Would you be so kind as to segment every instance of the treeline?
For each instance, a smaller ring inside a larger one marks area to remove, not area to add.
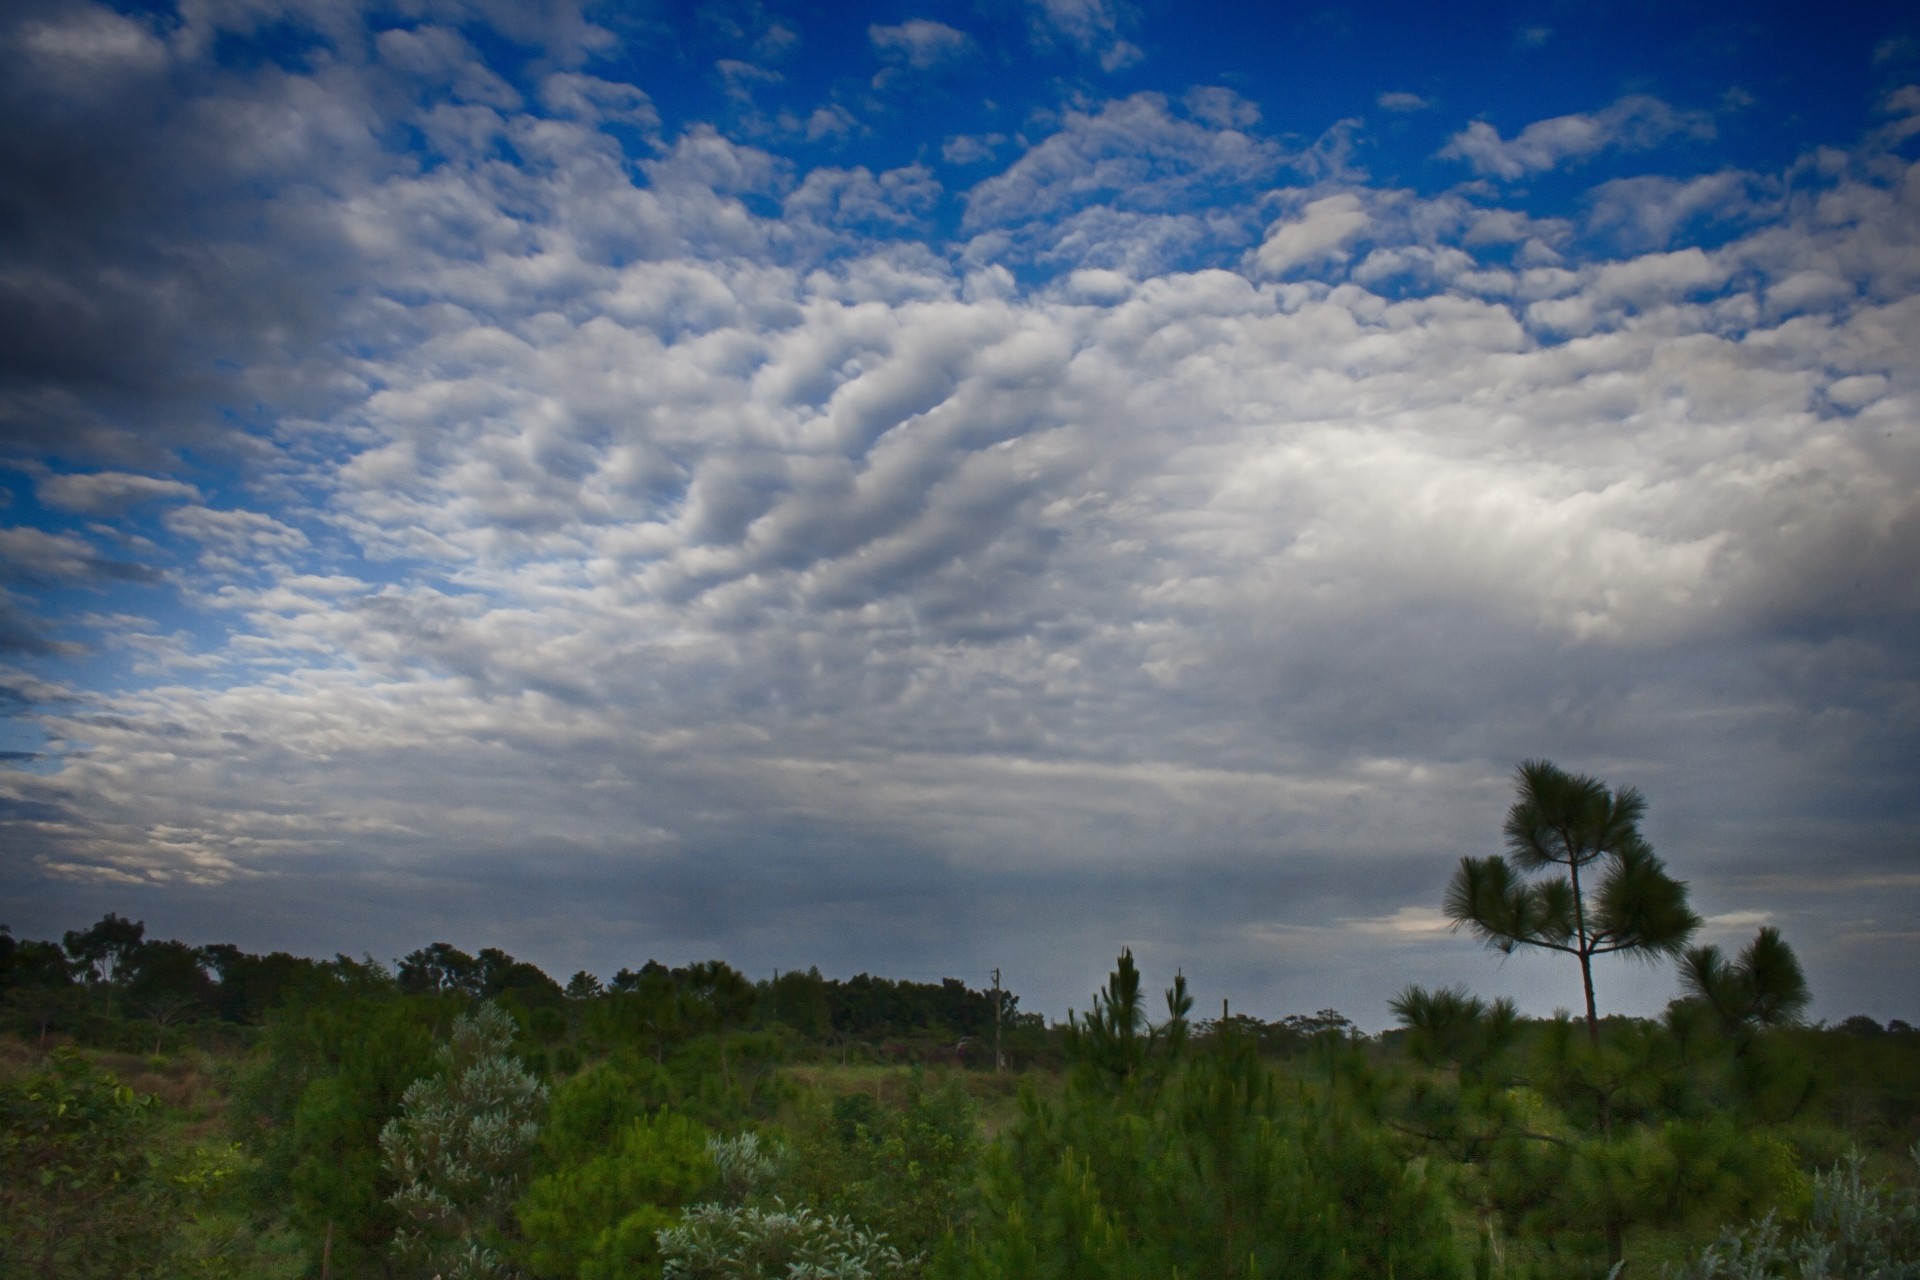
[[[501,1002],[523,1016],[538,1037],[557,1043],[580,1023],[638,1029],[660,1050],[679,1039],[721,1026],[734,1030],[775,1025],[806,1039],[831,1044],[861,1043],[876,1053],[905,1060],[944,1051],[950,1060],[989,1054],[997,1016],[1002,1041],[1031,1052],[1045,1019],[1020,1012],[1015,992],[972,989],[954,977],[934,984],[862,974],[846,980],[823,977],[817,969],[784,972],[756,982],[720,959],[673,968],[650,959],[638,969],[621,968],[607,983],[582,970],[563,986],[537,967],[492,947],[471,955],[443,941],[415,950],[390,968],[370,958],[315,959],[277,952],[257,956],[225,943],[201,946],[147,937],[144,924],[110,913],[88,928],[68,931],[60,941],[17,939],[0,924],[0,997],[9,1029],[40,1041],[53,1032],[98,1045],[168,1042],[200,1024],[257,1029],[278,1006],[345,993],[389,992],[407,996],[451,995]]]
[[[754,980],[720,960],[671,967],[650,959],[637,969],[622,968],[606,981],[581,970],[562,985],[536,966],[493,947],[471,954],[442,941],[417,949],[388,967],[369,957],[318,959],[277,951],[258,956],[226,943],[199,946],[147,937],[144,923],[109,913],[88,928],[67,931],[59,941],[17,939],[0,923],[0,1027],[42,1044],[53,1034],[95,1047],[153,1048],[223,1037],[240,1044],[278,1007],[345,994],[449,995],[500,1002],[524,1022],[536,1041],[559,1049],[563,1063],[578,1061],[576,1040],[600,1047],[616,1042],[644,1043],[658,1060],[679,1040],[724,1028],[728,1033],[767,1029],[857,1059],[992,1066],[996,1032],[1003,1066],[1061,1065],[1066,1032],[1037,1013],[1022,1012],[1015,992],[974,989],[951,977],[932,983],[859,974],[849,979],[825,978],[813,967]],[[1268,1056],[1297,1054],[1324,1036],[1357,1037],[1356,1025],[1334,1008],[1269,1021],[1231,1014],[1231,1029]]]

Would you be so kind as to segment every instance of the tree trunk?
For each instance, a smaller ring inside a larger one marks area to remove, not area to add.
[[[1578,949],[1577,953],[1581,968],[1586,1015],[1590,1044],[1598,1049],[1599,1039],[1597,1011],[1591,972],[1591,955],[1584,914],[1584,903],[1579,881],[1577,855],[1570,853],[1568,865],[1575,908]]]

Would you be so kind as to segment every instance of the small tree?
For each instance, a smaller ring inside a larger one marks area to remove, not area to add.
[[[507,1226],[535,1147],[546,1091],[510,1053],[513,1022],[498,1006],[483,1003],[474,1014],[456,1019],[450,1041],[438,1049],[440,1073],[415,1081],[403,1096],[401,1114],[381,1130],[380,1147],[401,1188],[390,1199],[408,1220],[395,1237],[395,1251],[448,1280],[477,1280],[514,1274],[493,1245]]]
[[[1173,986],[1164,991],[1169,1019],[1158,1027],[1149,1027],[1139,972],[1128,948],[1123,950],[1103,992],[1095,993],[1092,1011],[1080,1018],[1069,1011],[1068,1044],[1076,1056],[1116,1082],[1129,1083],[1152,1059],[1177,1057],[1186,1044],[1193,1001],[1183,975],[1178,972]]]
[[[1597,1047],[1599,1030],[1591,967],[1594,956],[1622,953],[1648,959],[1679,956],[1701,923],[1688,904],[1686,884],[1670,876],[1638,829],[1646,806],[1643,795],[1629,786],[1613,791],[1596,778],[1568,773],[1546,760],[1529,760],[1517,768],[1518,797],[1505,822],[1506,856],[1463,859],[1446,892],[1445,912],[1493,948],[1507,954],[1525,945],[1574,955],[1580,967],[1589,1040]],[[1565,873],[1529,883],[1526,878],[1555,868]]]
[[[1726,1032],[1733,1034],[1749,1028],[1788,1025],[1797,1022],[1812,998],[1805,977],[1793,951],[1776,928],[1764,926],[1732,962],[1725,959],[1716,945],[1688,949],[1682,963],[1682,981],[1689,992],[1714,1012]]]

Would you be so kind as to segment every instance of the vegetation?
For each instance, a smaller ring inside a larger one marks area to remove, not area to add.
[[[113,915],[53,942],[0,938],[0,1274],[281,1280],[426,1276],[593,1280],[657,1277],[1194,1278],[1379,1276],[1524,1280],[1628,1274],[1677,1280],[1907,1278],[1920,1271],[1920,1035],[1904,1022],[1806,1027],[1807,983],[1785,937],[1767,928],[1734,955],[1696,944],[1685,888],[1645,846],[1640,796],[1536,761],[1521,768],[1502,857],[1464,862],[1445,891],[1453,916],[1491,946],[1557,949],[1582,967],[1609,953],[1678,961],[1677,997],[1659,1020],[1603,1016],[1590,999],[1584,1017],[1533,1019],[1462,989],[1405,988],[1390,1004],[1398,1029],[1368,1037],[1333,1009],[1269,1022],[1237,1014],[1202,1021],[1178,972],[1150,1012],[1146,979],[1127,950],[1085,1012],[1051,1027],[1006,992],[795,971],[756,982],[721,962],[574,975],[564,986],[503,952],[427,945],[397,963],[266,955],[147,938],[143,924]],[[1010,1073],[995,1071],[995,1023]]]

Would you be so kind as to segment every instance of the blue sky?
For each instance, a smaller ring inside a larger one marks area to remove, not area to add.
[[[757,974],[797,966],[1008,983],[1049,1014],[1086,1001],[1118,950],[1266,1017],[1334,1005],[1371,1027],[1405,981],[1460,982],[1542,1013],[1579,1001],[1565,965],[1482,953],[1436,910],[1457,858],[1495,850],[1516,762],[1540,755],[1648,793],[1650,834],[1723,945],[1777,923],[1808,964],[1820,1016],[1916,1017],[1920,731],[1920,30],[1904,5],[1725,5],[1207,6],[1056,0],[870,6],[213,0],[120,8],[67,1],[9,5],[0,30],[0,911],[19,936],[52,936],[115,909],[184,939],[391,958],[430,940],[502,946],[559,974],[720,955]],[[1671,972],[1618,965],[1601,976],[1604,1006],[1653,1013],[1676,991]]]

